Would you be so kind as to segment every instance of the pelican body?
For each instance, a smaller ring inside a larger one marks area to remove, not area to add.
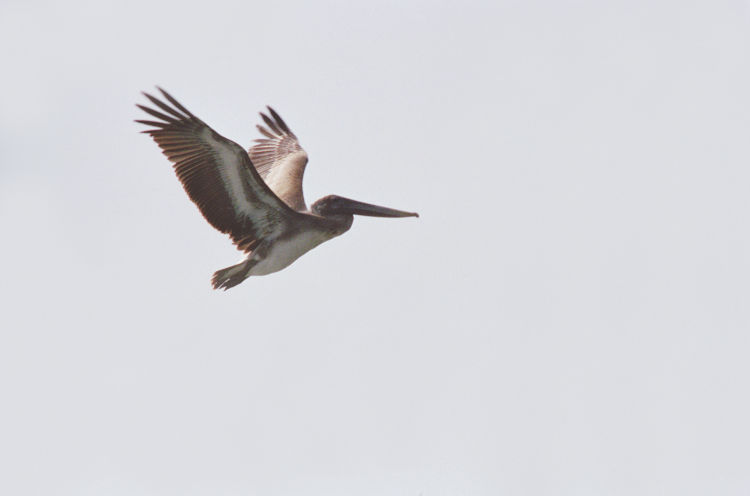
[[[136,120],[151,127],[144,131],[152,137],[172,163],[177,176],[188,195],[208,222],[219,231],[228,234],[237,248],[247,254],[242,262],[215,272],[211,281],[214,289],[228,289],[239,284],[249,277],[267,275],[284,269],[311,249],[349,230],[355,215],[383,217],[418,217],[417,213],[401,211],[331,195],[318,199],[308,210],[304,200],[302,181],[308,157],[295,135],[272,108],[267,106],[269,115],[260,113],[265,126],[257,126],[263,136],[247,152],[236,143],[220,135],[189,111],[168,93],[158,88],[164,100],[145,93],[145,97],[157,108],[137,105],[142,111],[159,120]]]

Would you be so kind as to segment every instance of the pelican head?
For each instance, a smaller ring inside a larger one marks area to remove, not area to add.
[[[357,201],[334,195],[329,195],[318,200],[311,206],[311,210],[314,214],[326,217],[330,217],[340,215],[358,215],[378,217],[408,217],[410,216],[419,217],[418,213],[402,211]]]

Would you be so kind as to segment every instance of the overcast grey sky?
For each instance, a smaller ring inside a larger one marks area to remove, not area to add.
[[[741,1],[245,2],[38,2],[0,1],[0,224],[3,230],[0,254],[0,493],[11,495],[424,495],[747,495],[750,491],[750,306],[750,192],[749,3]],[[226,293],[210,290],[210,274],[240,259],[226,237],[210,228],[184,193],[165,158],[132,120],[140,117],[134,104],[158,83],[223,135],[247,146],[256,136],[257,111],[270,103],[281,113],[310,155],[305,184],[308,202],[331,193],[421,213],[420,219],[356,219],[352,231],[314,250],[280,273],[250,280]]]

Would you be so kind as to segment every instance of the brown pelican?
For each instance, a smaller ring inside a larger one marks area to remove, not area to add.
[[[146,93],[145,97],[158,109],[137,105],[142,110],[159,120],[136,120],[152,128],[144,131],[152,137],[172,163],[177,176],[188,195],[211,225],[229,236],[238,249],[247,254],[241,263],[216,271],[212,279],[213,289],[228,289],[255,275],[265,275],[282,270],[311,249],[349,230],[355,215],[383,217],[418,217],[417,213],[407,212],[365,203],[333,195],[318,199],[308,211],[303,197],[302,180],[308,157],[294,133],[271,107],[267,107],[270,115],[260,114],[266,126],[257,125],[264,137],[247,152],[236,143],[220,135],[189,111],[167,92],[158,88],[166,102]]]

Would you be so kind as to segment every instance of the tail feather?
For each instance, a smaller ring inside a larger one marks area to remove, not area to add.
[[[216,271],[213,276],[211,282],[214,289],[221,289],[226,290],[239,284],[245,280],[248,277],[250,268],[247,260],[246,260],[238,264]]]

